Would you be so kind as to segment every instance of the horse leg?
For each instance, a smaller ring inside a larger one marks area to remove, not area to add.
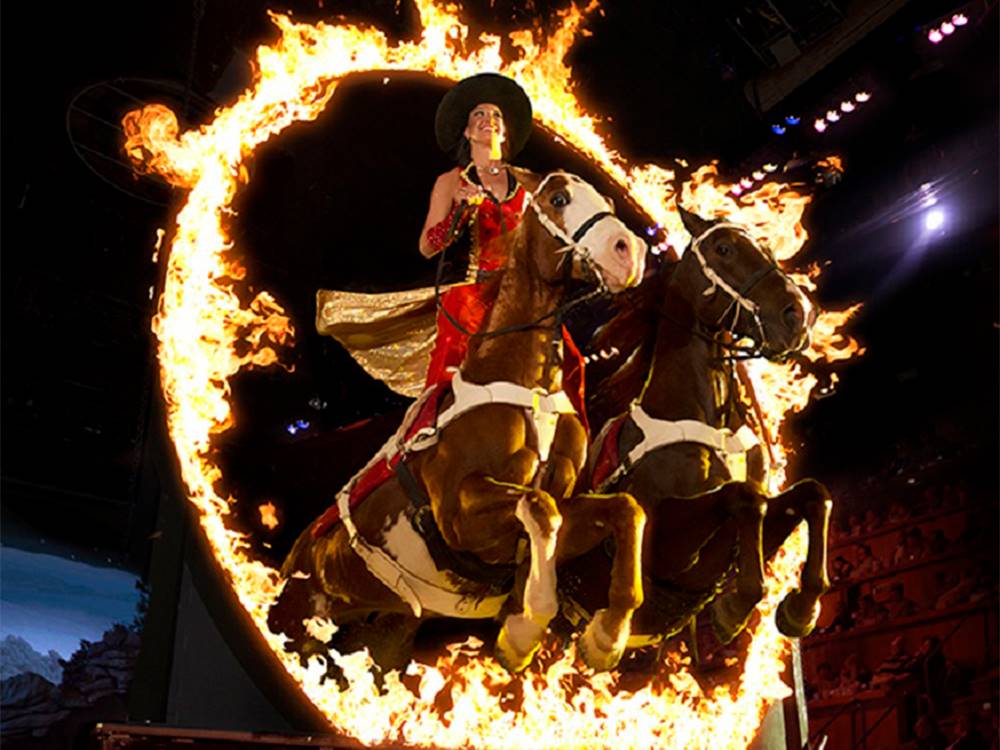
[[[690,577],[699,581],[707,565],[700,564],[708,548],[731,517],[732,491],[722,484],[717,490],[692,497],[667,497],[653,505],[650,514],[650,528],[648,548],[644,553],[646,569],[655,577],[664,581]],[[707,566],[713,575],[723,575],[730,562],[716,564],[717,555],[709,555]],[[705,582],[700,585],[693,583],[687,584],[701,587],[711,584]],[[721,565],[721,572],[714,573]]]
[[[524,586],[523,608],[520,613],[507,615],[497,639],[494,655],[509,672],[516,673],[526,668],[536,653],[549,623],[557,612],[555,553],[558,532],[562,520],[553,498],[543,491],[525,488],[525,492],[517,503],[515,514],[529,534],[530,566]]]
[[[769,559],[802,519],[808,523],[809,540],[806,560],[803,568],[800,587],[789,592],[779,604],[776,614],[776,623],[780,632],[789,637],[805,637],[812,631],[819,614],[819,598],[831,588],[827,572],[827,548],[829,519],[832,508],[832,501],[826,488],[818,482],[808,479],[797,483],[785,492],[769,501],[769,513],[765,521],[765,553]]]
[[[576,646],[584,663],[595,670],[609,670],[618,665],[631,631],[632,614],[643,602],[641,557],[640,553],[646,517],[642,507],[627,493],[608,495],[583,495],[572,498],[559,506],[565,521],[559,535],[557,558],[561,560],[578,556],[595,546],[610,532],[616,543],[608,596],[608,607],[597,611]]]
[[[736,590],[715,599],[711,605],[712,622],[717,638],[723,643],[729,643],[745,628],[754,609],[765,593],[762,545],[763,520],[767,510],[767,499],[749,483],[731,482],[718,489],[728,495],[730,513],[737,523],[738,535]]]
[[[322,657],[327,665],[326,676],[345,686],[343,673],[328,655],[335,642],[343,644],[350,640],[349,632],[359,626],[358,621],[370,612],[409,612],[408,606],[371,574],[363,560],[351,549],[345,527],[339,526],[330,533],[317,539],[313,538],[311,528],[307,528],[298,538],[281,569],[285,582],[281,592],[267,614],[270,631],[286,635],[285,650],[297,653],[300,663],[305,667],[314,655]],[[336,625],[336,632],[330,632],[330,624]]]
[[[340,654],[348,654],[367,648],[373,663],[372,673],[377,687],[381,690],[384,686],[384,676],[392,670],[403,671],[412,659],[413,644],[421,621],[409,613],[389,612],[385,613],[374,613],[369,617],[354,620],[337,631],[326,645]],[[342,677],[339,681],[342,690],[350,687]]]

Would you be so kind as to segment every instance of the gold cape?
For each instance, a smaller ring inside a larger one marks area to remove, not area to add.
[[[369,375],[383,382],[396,392],[415,399],[422,391],[436,335],[436,316],[435,291],[432,286],[405,291],[370,294],[321,289],[317,293],[317,309],[316,326],[318,333],[336,338]],[[450,287],[441,287],[442,293]]]

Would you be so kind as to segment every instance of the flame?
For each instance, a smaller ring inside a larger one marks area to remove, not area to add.
[[[259,506],[259,511],[262,525],[271,530],[272,530],[278,527],[279,523],[276,506],[273,503],[269,502]]]
[[[861,304],[856,304],[843,311],[822,311],[818,316],[817,321],[813,328],[813,333],[811,345],[803,354],[811,361],[816,361],[822,359],[828,361],[837,361],[846,360],[864,354],[865,350],[856,340],[842,333],[840,329],[861,309]]]
[[[216,112],[213,121],[181,134],[176,116],[164,106],[152,104],[125,116],[126,152],[140,168],[190,192],[175,221],[165,283],[154,322],[169,430],[191,502],[199,509],[204,532],[241,602],[283,665],[335,728],[365,743],[390,741],[422,746],[528,747],[538,746],[735,748],[748,746],[768,705],[790,693],[779,677],[789,646],[773,625],[773,609],[795,582],[805,554],[805,533],[800,526],[768,567],[772,580],[759,623],[752,628],[742,673],[735,684],[703,691],[682,653],[666,654],[660,680],[637,691],[617,690],[614,675],[582,673],[568,648],[552,654],[520,678],[512,678],[473,641],[452,647],[432,665],[412,663],[406,680],[416,679],[415,691],[405,686],[401,676],[390,674],[382,693],[374,686],[366,653],[330,656],[345,670],[351,688],[342,692],[323,678],[324,666],[317,656],[305,668],[282,649],[284,637],[269,632],[265,616],[283,584],[277,571],[248,557],[246,539],[225,523],[234,499],[219,495],[220,470],[211,451],[211,437],[234,427],[229,382],[240,369],[279,363],[278,349],[292,341],[293,328],[281,305],[264,291],[243,305],[236,292],[246,276],[228,232],[232,204],[256,148],[295,122],[315,119],[325,108],[343,77],[370,70],[411,70],[454,81],[484,70],[496,70],[518,80],[532,99],[538,121],[561,140],[573,146],[631,194],[652,219],[665,226],[676,248],[686,237],[674,204],[674,170],[654,164],[630,165],[598,135],[599,121],[578,102],[565,57],[595,5],[563,11],[557,29],[543,40],[539,29],[518,30],[507,37],[519,56],[508,63],[500,57],[502,37],[484,33],[473,41],[455,6],[416,0],[422,29],[419,40],[391,44],[381,30],[347,24],[298,24],[286,15],[270,14],[280,37],[257,51],[254,83],[235,103]],[[765,183],[735,199],[712,164],[697,169],[681,191],[686,207],[707,215],[725,215],[746,225],[783,260],[793,256],[807,239],[800,218],[810,198],[781,183]],[[766,364],[755,376],[776,436],[785,412],[805,405],[811,384],[795,367],[773,370]],[[516,680],[524,701],[519,711],[502,707],[499,697]],[[332,623],[309,622],[312,633],[331,635]],[[827,317],[829,341],[836,342],[836,319]]]
[[[833,170],[842,174],[844,170],[842,159],[837,155],[830,155],[817,162],[817,166]]]

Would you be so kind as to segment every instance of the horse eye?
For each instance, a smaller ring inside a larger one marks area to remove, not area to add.
[[[722,256],[728,255],[731,251],[731,247],[726,244],[719,244],[716,249],[719,255],[724,255]]]
[[[569,196],[565,191],[561,191],[554,194],[550,200],[550,202],[553,207],[560,208],[564,207],[569,204],[570,200]]]

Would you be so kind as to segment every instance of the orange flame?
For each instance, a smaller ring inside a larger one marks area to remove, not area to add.
[[[293,328],[279,303],[263,291],[244,307],[233,290],[244,274],[227,231],[231,204],[256,148],[295,122],[316,119],[344,77],[369,70],[411,70],[454,81],[487,69],[518,79],[533,101],[538,122],[583,153],[620,185],[683,247],[684,231],[674,207],[674,171],[655,164],[631,166],[597,133],[598,120],[579,104],[565,58],[595,2],[583,10],[572,7],[561,14],[559,28],[542,43],[538,30],[519,30],[508,36],[520,57],[506,63],[500,56],[502,37],[484,33],[467,49],[469,31],[454,6],[416,0],[422,28],[419,40],[391,45],[382,31],[345,24],[297,24],[285,15],[270,14],[281,37],[257,50],[254,84],[201,128],[180,133],[175,115],[162,105],[150,105],[125,117],[126,152],[140,167],[190,191],[177,216],[165,282],[153,328],[158,339],[161,380],[168,411],[168,426],[191,502],[199,509],[204,532],[241,602],[288,671],[334,727],[366,743],[393,741],[425,746],[528,747],[538,746],[736,748],[750,744],[767,706],[790,693],[780,678],[788,645],[773,626],[773,609],[796,580],[805,552],[805,532],[800,526],[769,567],[770,593],[760,606],[762,620],[752,630],[743,671],[736,685],[703,690],[679,653],[665,656],[663,683],[632,692],[616,689],[614,675],[582,673],[568,651],[519,678],[524,704],[518,712],[501,707],[498,696],[513,680],[494,660],[480,654],[475,641],[453,647],[432,666],[413,663],[408,671],[419,680],[415,694],[393,674],[380,694],[367,670],[368,654],[331,655],[347,674],[351,689],[340,692],[330,681],[320,682],[325,668],[316,657],[304,668],[282,648],[284,637],[268,632],[265,615],[283,585],[277,571],[247,556],[245,539],[225,523],[233,500],[216,492],[221,473],[209,448],[212,435],[233,428],[229,381],[241,368],[276,363],[276,347],[290,343]],[[683,188],[684,205],[707,215],[722,214],[746,224],[784,260],[793,256],[807,239],[800,220],[809,199],[783,184],[766,183],[736,201],[719,181],[714,164],[700,168]],[[796,371],[758,373],[760,392],[781,394],[766,405],[778,428],[785,412],[808,399],[809,382]],[[333,624],[309,621],[310,631],[329,637]],[[452,707],[441,714],[434,701],[447,692]]]
[[[259,510],[262,525],[271,530],[272,530],[278,527],[279,523],[276,506],[273,503],[269,502],[259,506],[258,510]]]

